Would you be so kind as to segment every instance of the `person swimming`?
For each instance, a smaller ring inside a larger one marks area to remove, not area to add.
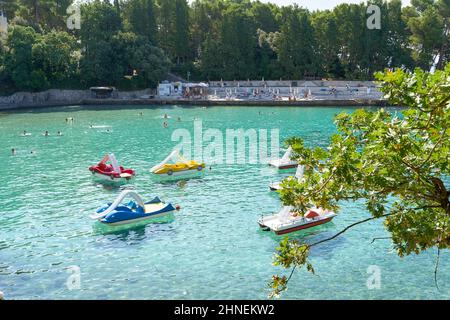
[[[62,136],[63,135],[61,131],[58,131],[57,134],[58,136]]]
[[[47,131],[45,131],[44,134],[44,136],[48,137],[49,136],[49,132]]]
[[[168,123],[166,122],[163,123],[164,128],[167,128],[168,127]]]
[[[181,121],[181,117],[179,117],[176,119],[180,122]]]
[[[12,155],[15,156],[16,154],[16,150],[17,149],[13,148],[11,150]]]

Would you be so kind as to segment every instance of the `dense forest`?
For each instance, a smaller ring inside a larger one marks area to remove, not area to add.
[[[301,79],[322,78],[345,79],[372,79],[374,71],[397,67],[430,69],[434,64],[440,69],[450,58],[449,48],[450,26],[450,0],[411,0],[411,6],[402,7],[400,0],[374,0],[369,3],[381,7],[381,29],[369,29],[366,25],[368,3],[338,5],[332,10],[312,11],[296,6],[281,6],[246,0],[123,0],[82,2],[80,6],[80,28],[70,29],[67,22],[77,10],[67,10],[73,0],[0,0],[0,9],[8,20],[8,32],[0,37],[0,93],[22,90],[43,90],[49,88],[86,88],[93,85],[113,85],[123,89],[153,87],[170,72],[191,80],[278,79]]]

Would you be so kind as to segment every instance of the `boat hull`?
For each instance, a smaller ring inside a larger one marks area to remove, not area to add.
[[[98,173],[99,172],[94,172],[93,175],[94,178],[99,181],[103,182],[107,182],[119,184],[125,184],[130,182],[134,177],[135,176],[127,177],[122,177],[118,178],[114,177],[112,178],[111,176]]]
[[[274,183],[270,185],[269,184],[269,189],[272,191],[278,191],[282,190],[282,188],[280,184],[281,183]]]
[[[146,216],[138,218],[125,220],[112,223],[105,222],[100,220],[101,223],[105,225],[112,226],[120,226],[129,224],[136,223],[148,220],[159,218],[166,216],[175,212],[175,210],[171,210],[173,211],[168,211],[156,214],[153,214]]]
[[[321,220],[312,222],[307,224],[301,225],[295,227],[278,230],[274,231],[276,235],[281,235],[298,231],[310,228],[324,224],[329,222],[332,221],[333,217],[329,218],[328,218]]]
[[[298,166],[297,162],[296,164],[288,164],[284,165],[276,166],[275,167],[280,170],[284,170],[296,168],[298,167]]]
[[[320,215],[313,211],[311,211],[318,215],[315,217],[308,217],[312,213],[310,212],[303,217],[301,216],[297,217],[293,216],[287,217],[282,211],[279,213],[271,216],[261,217],[258,221],[259,226],[266,231],[272,230],[275,234],[280,235],[314,227],[325,224],[331,221],[336,215],[335,213],[331,212],[326,212]],[[320,212],[321,209],[315,209]]]
[[[153,177],[160,179],[168,180],[169,179],[177,179],[190,178],[202,176],[204,170],[200,171],[196,169],[195,169],[190,170],[176,171],[171,174],[163,173],[161,174],[153,173]]]

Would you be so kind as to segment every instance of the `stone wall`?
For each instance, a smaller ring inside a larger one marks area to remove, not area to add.
[[[71,104],[75,105],[84,103],[84,100],[88,100],[93,98],[91,90],[66,90],[52,89],[46,91],[33,93],[29,92],[19,92],[12,94],[14,95],[0,97],[0,110],[12,109],[26,107],[54,106]],[[145,90],[124,92],[118,91],[115,94],[115,98],[124,100],[148,98],[155,92],[151,89],[147,89]]]
[[[0,97],[0,109],[10,109],[20,107],[39,106],[43,106],[63,104],[70,102],[74,104],[81,103],[85,99],[89,99],[92,93],[88,90],[62,90],[53,89],[45,91],[32,93],[30,92],[17,92],[10,96]]]

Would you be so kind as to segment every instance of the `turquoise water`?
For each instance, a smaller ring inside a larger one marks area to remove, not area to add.
[[[259,230],[256,221],[261,214],[269,214],[280,209],[279,198],[268,191],[268,183],[280,180],[285,175],[259,164],[233,165],[217,164],[207,171],[203,179],[195,179],[182,183],[159,183],[151,179],[148,169],[163,159],[175,144],[170,138],[174,129],[184,128],[193,133],[193,119],[202,119],[203,129],[216,128],[225,134],[225,129],[279,129],[281,139],[295,135],[303,137],[309,145],[325,146],[328,138],[335,130],[331,119],[343,108],[286,108],[226,107],[204,108],[191,107],[143,108],[89,108],[72,107],[0,114],[0,288],[8,299],[266,299],[269,292],[267,284],[273,274],[284,272],[270,263],[280,238]],[[317,275],[302,271],[295,273],[284,299],[450,299],[450,257],[448,251],[442,251],[439,274],[440,292],[434,285],[435,250],[401,259],[393,252],[390,240],[379,240],[371,244],[372,238],[387,236],[380,222],[372,222],[351,230],[335,240],[314,248],[310,256]],[[138,175],[131,186],[147,199],[157,195],[167,201],[181,205],[182,210],[169,219],[112,232],[100,228],[88,218],[89,214],[108,201],[113,201],[120,190],[102,186],[93,180],[87,168],[101,159],[105,153],[114,152],[123,166],[135,168]],[[349,224],[369,215],[359,203],[348,203],[332,223],[308,231],[291,234],[291,238],[315,241],[332,235]],[[369,276],[367,269],[372,265],[379,266],[381,273],[381,288],[369,290],[365,284]],[[71,266],[80,267],[80,289],[70,290],[66,285]],[[90,129],[89,124],[110,126],[110,134],[103,128]],[[170,115],[167,130],[162,127],[164,113]],[[23,130],[33,133],[31,137],[20,137]],[[74,124],[66,124],[66,117],[74,117]],[[46,130],[51,133],[50,138],[40,135]],[[13,147],[18,150],[16,156],[10,156]],[[59,129],[65,136],[54,136]]]

